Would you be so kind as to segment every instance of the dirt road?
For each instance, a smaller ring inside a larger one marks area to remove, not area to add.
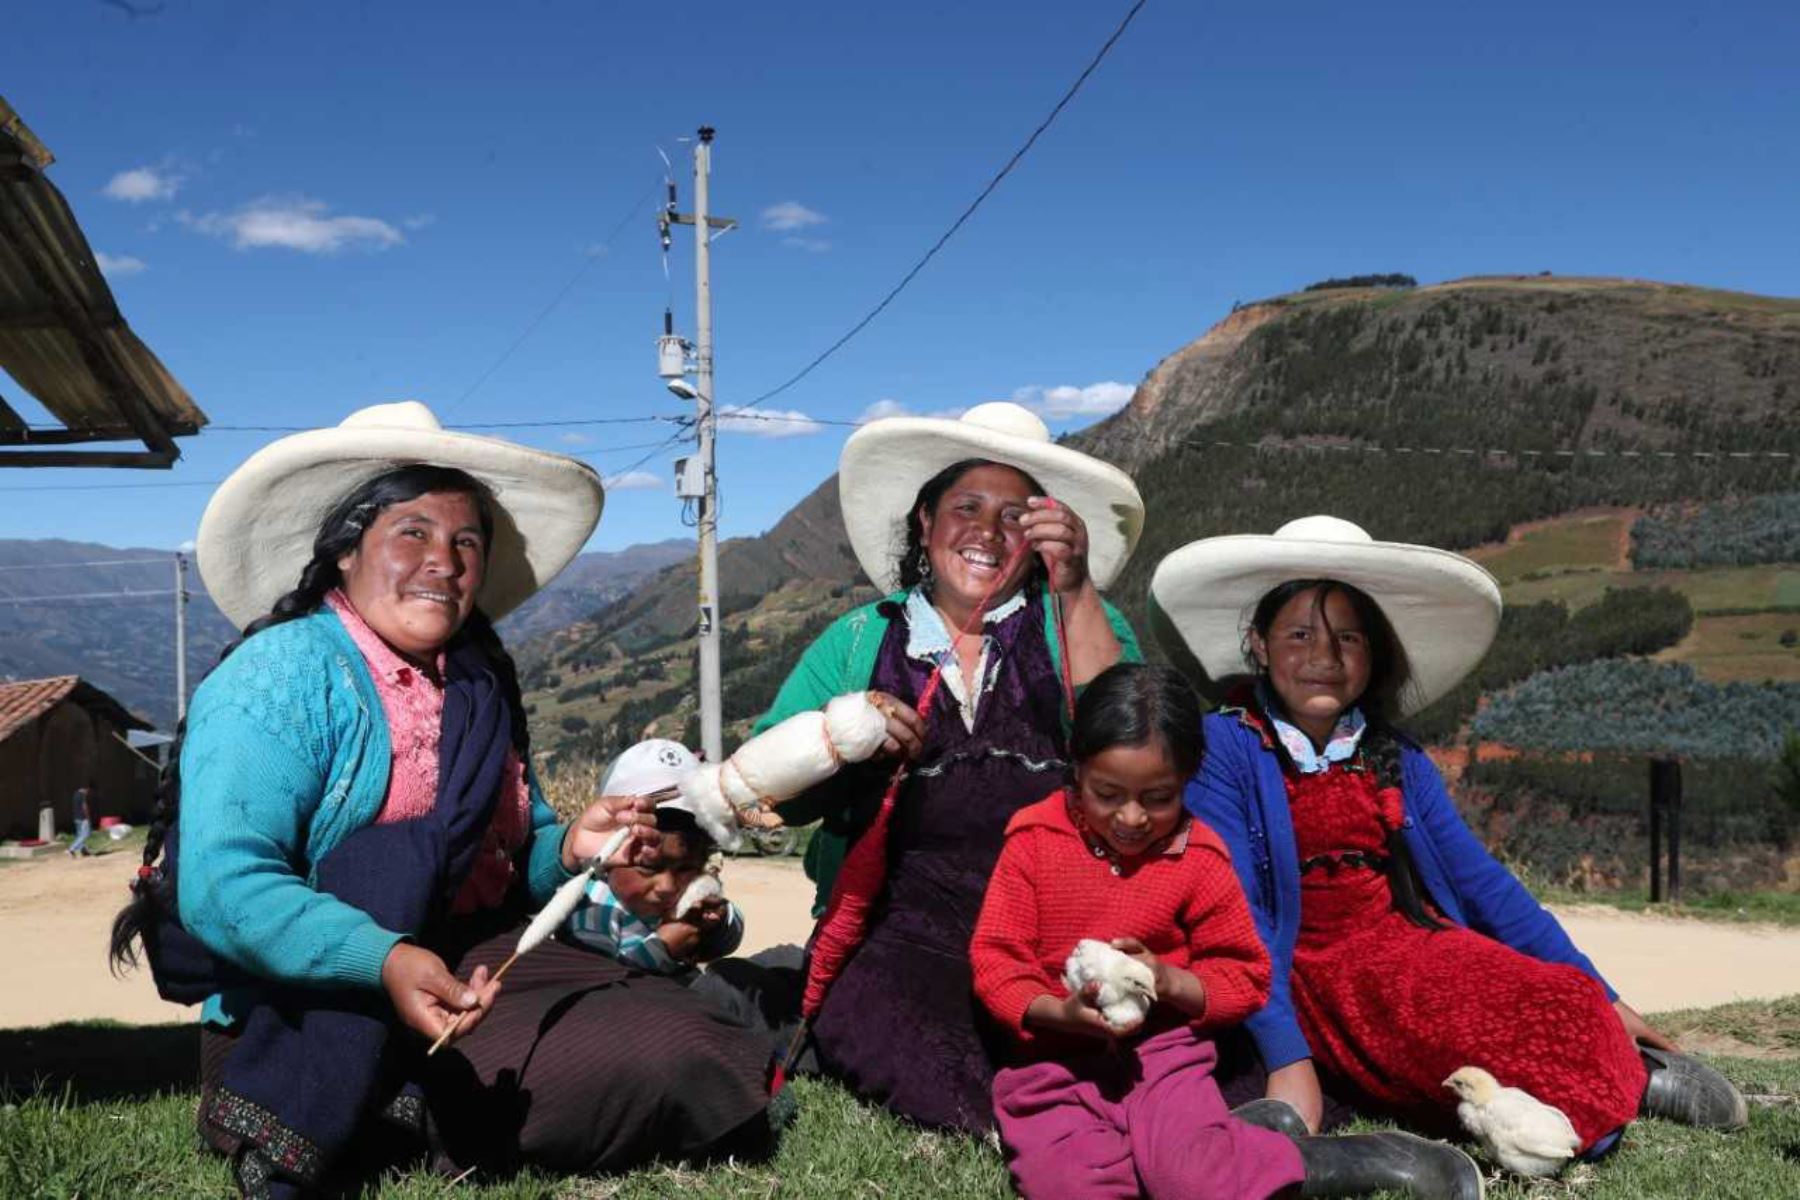
[[[25,1027],[79,1019],[108,1018],[134,1024],[194,1020],[195,1011],[161,1002],[143,971],[116,980],[106,971],[105,948],[111,918],[126,896],[125,885],[136,863],[136,855],[111,854],[78,861],[61,856],[0,867],[0,945],[12,984],[0,993],[0,1027]],[[1570,933],[1626,999],[1645,1012],[1714,1005],[1734,1000],[1800,994],[1800,929],[1720,924],[1626,913],[1584,905],[1557,911]],[[807,913],[812,890],[795,860],[743,859],[727,865],[726,888],[746,913],[746,953],[781,942],[802,942],[812,926]]]

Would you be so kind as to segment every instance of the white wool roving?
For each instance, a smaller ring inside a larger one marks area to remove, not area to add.
[[[724,895],[722,885],[717,876],[709,873],[703,873],[694,879],[681,895],[674,909],[673,916],[677,919],[681,918],[704,901]]]
[[[1098,984],[1094,1002],[1108,1025],[1116,1029],[1127,1028],[1142,1023],[1156,997],[1154,975],[1150,967],[1105,942],[1094,939],[1082,939],[1076,946],[1065,965],[1064,984],[1077,996],[1090,984]]]
[[[701,826],[725,848],[734,850],[738,844],[736,812],[756,807],[769,808],[831,777],[844,764],[864,761],[878,751],[886,737],[886,720],[865,691],[836,696],[824,709],[796,714],[746,742],[721,765],[704,764],[683,776],[679,790]]]

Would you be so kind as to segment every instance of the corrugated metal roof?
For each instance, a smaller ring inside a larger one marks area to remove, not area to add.
[[[104,465],[166,466],[179,454],[171,438],[194,434],[208,421],[187,393],[127,325],[67,201],[43,173],[50,156],[0,98],[0,366],[64,427],[35,431],[0,397],[0,447],[130,439],[143,441],[150,452],[85,456]],[[59,460],[73,455],[35,451],[28,465],[83,465]],[[26,456],[0,449],[0,466]]]
[[[122,731],[149,730],[154,727],[148,722],[132,714],[108,693],[81,680],[78,676],[72,675],[0,684],[0,743],[65,699],[69,699],[87,709],[105,716]]]

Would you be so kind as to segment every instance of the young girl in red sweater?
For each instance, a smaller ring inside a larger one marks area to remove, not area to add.
[[[1265,1003],[1271,967],[1222,841],[1183,809],[1181,793],[1202,757],[1200,709],[1191,687],[1172,669],[1121,663],[1091,681],[1078,704],[1071,736],[1072,784],[1013,816],[970,944],[975,993],[1017,1042],[1016,1064],[999,1071],[993,1088],[996,1117],[1016,1188],[1028,1200],[1056,1197],[1215,1197],[1230,1200],[1296,1195],[1353,1195],[1386,1187],[1419,1196],[1479,1196],[1479,1173],[1460,1151],[1406,1135],[1295,1139],[1241,1120],[1229,1113],[1211,1076],[1216,1056],[1210,1032],[1239,1023]],[[1109,1025],[1092,987],[1073,995],[1063,983],[1064,964],[1082,939],[1100,939],[1149,968],[1156,997],[1141,1021]]]

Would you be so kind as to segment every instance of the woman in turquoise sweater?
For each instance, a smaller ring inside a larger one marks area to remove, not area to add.
[[[523,914],[538,907],[621,827],[654,828],[640,804],[603,799],[565,826],[545,803],[529,768],[529,739],[514,666],[491,625],[570,561],[599,519],[600,481],[584,463],[488,438],[445,432],[422,404],[363,409],[339,427],[288,437],[258,453],[219,488],[201,524],[197,559],[212,597],[245,634],[195,693],[131,903],[114,929],[114,956],[130,961],[139,934],[165,997],[203,1002],[201,1136],[229,1159],[244,1195],[295,1196],[335,1184],[354,1147],[429,1154],[437,1167],[609,1169],[652,1158],[754,1153],[768,1142],[765,1048],[678,985],[554,943],[526,955],[499,986],[492,974],[517,943]],[[424,1047],[457,1022],[449,1052],[428,1058]],[[621,854],[641,866],[651,841],[635,838]]]

